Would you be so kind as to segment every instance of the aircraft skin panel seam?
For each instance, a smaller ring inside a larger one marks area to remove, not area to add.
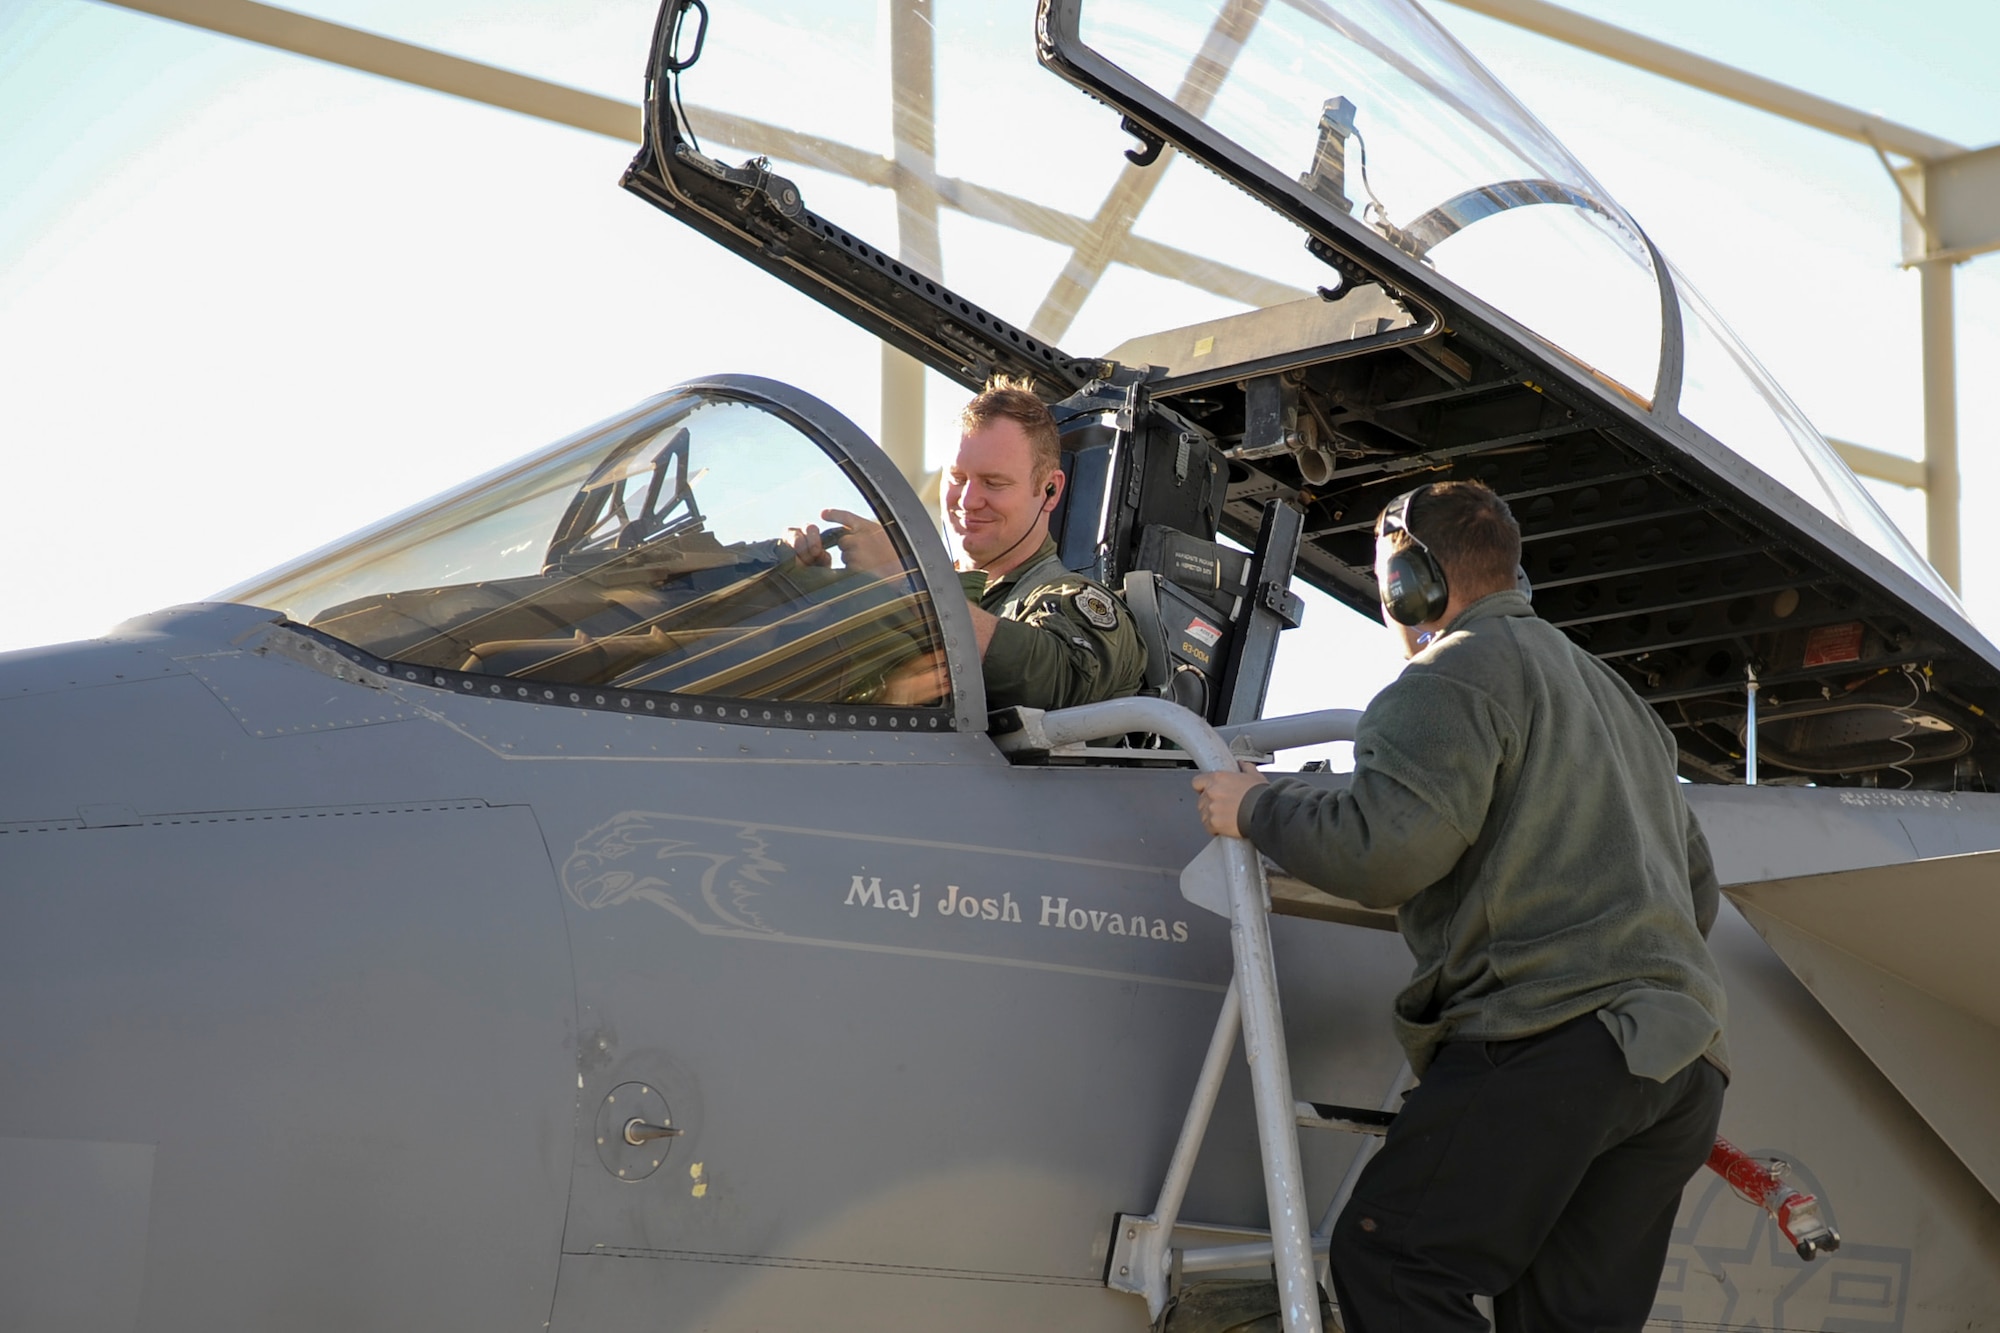
[[[934,961],[979,964],[1100,979],[1125,984],[1142,984],[1222,995],[1228,988],[1227,984],[1053,962],[1028,958],[1014,958],[860,941],[837,940],[690,922],[691,929],[704,936],[920,958]]]
[[[757,1267],[861,1273],[873,1275],[1102,1289],[1102,1280],[1053,1274],[1019,1273],[794,1256],[763,1255],[618,1246],[606,1246],[583,1251],[564,1249],[565,1258],[607,1258],[706,1263]]]
[[[739,755],[686,755],[682,754],[616,755],[519,754],[496,748],[483,739],[453,725],[454,729],[487,749],[494,757],[511,762],[540,762],[614,764],[738,765],[752,767],[826,767],[851,768],[875,765],[906,765],[955,766],[966,762],[966,756],[952,755],[940,757],[891,756],[806,758],[802,757],[763,757]]]
[[[571,1032],[581,1045],[587,1007],[580,982],[573,922],[570,913],[558,898],[557,912],[561,925],[563,957],[568,970],[570,1011],[567,1020]],[[575,1138],[587,1122],[588,1111],[584,1095],[584,1070],[579,1059],[577,1095],[571,1104],[569,1167],[568,1177],[572,1182],[582,1165],[581,1144]],[[548,868],[550,885],[560,896],[562,880],[554,849],[550,844],[547,831],[531,805],[514,807],[524,809]],[[563,1192],[562,1219],[557,1233],[558,1255],[566,1252],[575,1202],[574,1189],[566,1188]],[[557,1280],[550,1283],[545,1327],[553,1327],[560,1296],[560,1263],[558,1259]]]
[[[106,680],[71,681],[23,687],[0,700],[0,705],[13,704],[55,695],[69,696],[89,692],[144,685],[191,676],[195,673],[176,663],[146,674]]]
[[[70,819],[0,824],[0,836],[31,833],[61,833],[124,828],[150,828],[331,818],[423,814],[522,808],[522,803],[489,802],[478,797],[388,805],[280,808],[252,808],[134,815],[129,821],[109,823]]]

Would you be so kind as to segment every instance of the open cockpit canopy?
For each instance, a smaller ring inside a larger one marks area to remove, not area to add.
[[[1603,186],[1414,0],[1042,0],[1033,22],[990,6],[834,8],[787,0],[717,10],[698,68],[689,63],[685,0],[667,0],[649,73],[645,142],[624,184],[691,227],[970,388],[996,372],[1033,375],[1067,426],[1073,492],[1105,503],[1069,506],[1064,556],[1113,582],[1135,572],[1171,585],[1175,531],[1255,547],[1234,606],[1283,607],[1266,583],[1292,572],[1367,615],[1376,609],[1371,527],[1389,499],[1429,480],[1478,477],[1506,496],[1520,521],[1537,611],[1622,674],[1675,731],[1687,777],[1740,781],[1752,725],[1770,778],[1935,787],[1985,784],[2000,767],[2000,655],[1809,423]],[[1118,497],[1216,465],[1221,500],[1134,513]],[[890,112],[855,89],[894,87]],[[731,144],[766,154],[731,166]]]
[[[1505,316],[1661,422],[1689,421],[1780,482],[1951,605],[1955,597],[1686,278],[1663,260],[1639,226],[1575,158],[1431,16],[1409,0],[1049,0],[1043,11],[1043,56],[1066,76],[1122,107],[1170,142],[1184,143],[1275,208],[1334,225],[1379,253],[1391,249]]]
[[[1660,423],[1691,422],[1952,605],[1954,597],[1790,400],[1593,175],[1434,19],[1412,0],[1046,0],[1032,35],[1024,11],[940,5],[919,18],[785,0],[719,9],[685,83],[687,117],[652,127],[652,176],[676,154],[717,167],[733,142],[757,142],[797,189],[784,241],[759,231],[758,209],[732,210],[758,243],[754,258],[967,383],[1001,368],[1034,373],[1055,397],[1085,383],[1092,360],[1145,357],[1177,381],[1239,369],[1207,326],[1228,315],[1293,305],[1288,350],[1343,354],[1438,333],[1437,291],[1475,301]],[[1036,65],[1041,62],[1114,109],[1092,106]],[[895,86],[892,114],[854,90]],[[733,206],[755,181],[714,181]],[[966,307],[943,313],[927,283]],[[682,219],[707,229],[697,206]]]

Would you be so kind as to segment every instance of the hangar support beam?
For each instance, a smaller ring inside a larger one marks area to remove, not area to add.
[[[1956,592],[1962,590],[1960,562],[1960,481],[1958,455],[1955,326],[1953,271],[1956,260],[1931,259],[1916,265],[1920,276],[1924,422],[1927,555],[1935,569]]]
[[[930,0],[889,0],[888,13],[893,97],[891,156],[884,157],[865,149],[706,107],[691,107],[688,113],[704,137],[742,152],[761,154],[896,191],[900,258],[942,278],[938,220],[941,206],[1073,248],[1108,243],[1110,256],[1137,269],[1254,307],[1283,303],[1307,294],[1252,273],[1125,232],[1104,241],[1099,219],[1084,219],[974,182],[938,176],[935,165],[935,39]],[[109,4],[634,144],[643,130],[638,106],[251,0],[101,0]],[[882,353],[882,444],[929,504],[935,501],[937,477],[923,468],[923,370],[907,356],[885,346]]]
[[[1964,151],[1958,144],[1629,31],[1542,0],[1450,0],[1456,6],[1759,109],[1861,143],[1876,143],[1890,152],[1917,159],[1944,157]]]
[[[898,251],[901,261],[940,279],[944,278],[939,221],[940,196],[936,187],[935,37],[931,0],[893,0],[887,5],[890,73],[893,185],[897,206]],[[934,510],[935,496],[927,474],[924,441],[925,415],[925,369],[917,360],[885,342],[881,347],[880,443],[885,453]]]

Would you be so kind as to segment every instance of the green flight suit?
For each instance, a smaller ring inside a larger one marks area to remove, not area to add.
[[[1058,709],[1134,694],[1144,682],[1145,650],[1128,607],[1105,587],[1062,566],[1053,539],[1046,538],[1029,559],[976,595],[979,606],[1000,619],[982,662],[989,711],[1013,706]]]

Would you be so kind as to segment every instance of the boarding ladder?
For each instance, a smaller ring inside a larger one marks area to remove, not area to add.
[[[1234,970],[1154,1211],[1146,1216],[1119,1215],[1110,1251],[1106,1285],[1144,1298],[1156,1324],[1166,1307],[1170,1288],[1183,1274],[1274,1267],[1284,1333],[1323,1333],[1317,1277],[1333,1226],[1414,1078],[1406,1062],[1376,1111],[1295,1101],[1283,1033],[1269,929],[1270,891],[1258,854],[1243,838],[1215,838],[1182,875],[1183,897],[1230,920]],[[1331,710],[1214,728],[1192,712],[1163,699],[1132,697],[1048,713],[1019,709],[1020,728],[995,739],[1005,753],[1090,756],[1088,741],[1145,732],[1173,741],[1202,771],[1232,771],[1240,757],[1353,737],[1357,711]],[[1182,1201],[1239,1032],[1244,1039],[1270,1219],[1270,1233],[1241,1243],[1174,1249],[1171,1244]],[[1745,1201],[1767,1213],[1804,1261],[1840,1249],[1840,1239],[1815,1196],[1787,1183],[1785,1161],[1753,1158],[1719,1136],[1707,1162]],[[1330,1129],[1375,1136],[1353,1159],[1316,1228],[1307,1227],[1297,1128]]]
[[[1308,1224],[1297,1130],[1305,1125],[1381,1136],[1392,1117],[1390,1110],[1410,1082],[1407,1066],[1378,1113],[1295,1101],[1279,1004],[1269,925],[1269,891],[1259,855],[1243,838],[1216,838],[1183,876],[1182,891],[1193,903],[1229,918],[1234,970],[1154,1211],[1145,1217],[1119,1216],[1106,1279],[1110,1287],[1143,1297],[1155,1322],[1167,1304],[1170,1280],[1184,1273],[1273,1266],[1285,1333],[1322,1333],[1317,1271],[1328,1233],[1368,1153],[1357,1156],[1319,1227]],[[1084,754],[1088,742],[1133,733],[1153,734],[1175,743],[1202,771],[1234,771],[1242,754],[1352,738],[1357,711],[1330,710],[1215,729],[1189,710],[1160,698],[1131,697],[1044,713],[1021,708],[1019,729],[995,738],[1009,754]],[[1270,1222],[1269,1239],[1175,1251],[1171,1246],[1179,1209],[1240,1031],[1248,1064]]]

